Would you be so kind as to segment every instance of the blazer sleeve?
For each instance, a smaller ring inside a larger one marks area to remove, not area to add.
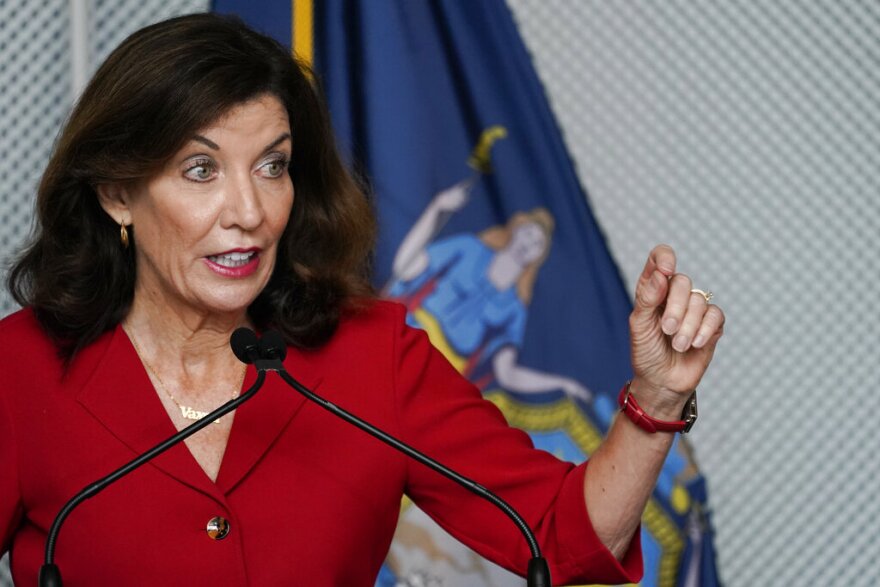
[[[10,549],[13,534],[20,523],[23,511],[18,474],[19,467],[15,442],[13,422],[3,394],[3,390],[0,390],[0,557]]]
[[[554,583],[637,583],[643,574],[638,530],[623,561],[618,561],[601,542],[593,530],[585,504],[583,484],[587,463],[578,466],[558,460],[546,451],[535,449],[526,433],[508,426],[501,412],[491,403],[483,399],[479,391],[458,373],[430,343],[422,331],[406,327],[401,316],[395,341],[395,388],[398,422],[402,435],[417,448],[498,494],[518,511],[533,529],[551,569]],[[410,462],[407,472],[407,493],[414,502],[450,534],[485,557],[518,574],[524,575],[530,555],[526,542],[512,521],[490,504],[417,462]]]

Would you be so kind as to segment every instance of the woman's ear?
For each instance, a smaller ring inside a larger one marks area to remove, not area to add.
[[[128,189],[120,183],[104,183],[95,186],[100,205],[111,218],[118,224],[131,224],[131,214],[129,208],[130,194]]]

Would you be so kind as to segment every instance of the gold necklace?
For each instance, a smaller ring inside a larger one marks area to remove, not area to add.
[[[158,374],[147,361],[136,340],[132,333],[126,330],[134,348],[147,370],[153,377],[167,396],[177,407],[181,411],[181,415],[184,419],[197,421],[200,420],[210,413],[210,411],[201,411],[189,406],[183,405],[171,394]],[[246,375],[247,365],[243,364],[241,368],[241,376],[238,383],[232,394],[231,399],[235,399],[238,396]],[[215,424],[220,422],[220,419],[214,421]]]

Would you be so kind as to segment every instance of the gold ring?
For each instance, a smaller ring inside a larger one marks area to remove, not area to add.
[[[710,291],[706,291],[699,289],[694,288],[690,290],[691,293],[695,293],[701,295],[705,300],[708,304],[715,295]]]

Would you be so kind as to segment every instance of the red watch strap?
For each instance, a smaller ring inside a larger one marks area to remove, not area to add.
[[[653,418],[644,412],[630,393],[630,382],[627,382],[620,391],[618,398],[618,403],[622,412],[636,425],[649,433],[664,432],[688,432],[697,418],[696,408],[696,391],[691,397],[684,409],[683,415],[686,419],[675,421],[664,421]]]

